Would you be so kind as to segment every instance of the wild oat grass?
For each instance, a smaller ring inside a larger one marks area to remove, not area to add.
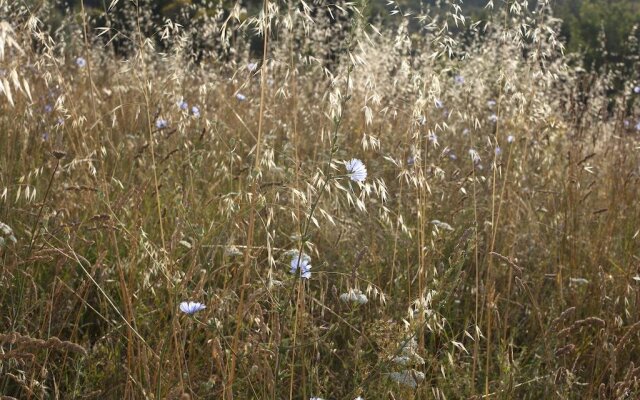
[[[623,399],[640,397],[640,266],[639,146],[640,98],[630,81],[622,92],[611,90],[618,74],[590,75],[564,52],[548,2],[489,2],[489,20],[471,21],[460,2],[449,0],[414,11],[390,1],[385,24],[374,23],[366,3],[293,3],[265,1],[260,13],[252,16],[240,6],[187,7],[175,20],[155,21],[148,2],[110,1],[101,9],[70,10],[61,18],[50,2],[0,1],[0,394],[17,398],[174,399],[310,399],[444,399],[473,398],[534,399]]]

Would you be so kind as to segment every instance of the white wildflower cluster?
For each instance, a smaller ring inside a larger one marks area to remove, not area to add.
[[[425,364],[425,360],[417,354],[418,345],[414,337],[412,337],[403,344],[399,355],[395,356],[392,360],[394,363],[402,367],[407,368],[400,371],[390,373],[389,378],[398,384],[412,388],[416,388],[425,378],[425,374],[413,368]]]
[[[412,388],[416,388],[425,378],[425,373],[413,369],[397,372],[393,372],[389,374],[389,378],[400,385],[406,386]]]
[[[235,245],[230,245],[225,247],[225,255],[233,257],[235,256],[239,256],[243,254]]]
[[[349,291],[340,295],[340,300],[347,302],[357,303],[355,304],[362,305],[368,303],[368,297],[358,289],[350,289]]]
[[[439,229],[445,230],[448,231],[454,231],[454,228],[450,225],[447,223],[435,219],[430,222]]]
[[[2,222],[0,222],[0,248],[4,247],[9,243],[15,243],[18,241],[17,240],[14,235],[12,228],[6,224]]]
[[[412,337],[402,346],[400,354],[393,358],[392,361],[397,364],[406,367],[411,366],[424,365],[425,361],[422,357],[417,354],[418,345],[414,337]]]

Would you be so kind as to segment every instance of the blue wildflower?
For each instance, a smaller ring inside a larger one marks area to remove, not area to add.
[[[167,127],[168,126],[168,122],[164,119],[162,118],[158,118],[155,123],[157,129],[163,129]]]
[[[345,162],[345,164],[349,178],[353,181],[358,182],[362,182],[366,179],[367,175],[367,170],[365,166],[361,160],[355,158]]]
[[[298,272],[298,269],[302,278],[308,279],[312,276],[310,270],[312,267],[310,263],[312,259],[307,255],[303,253],[302,254],[298,253],[298,255],[295,255],[291,261],[290,267],[290,273],[294,274]]]
[[[206,308],[207,307],[203,304],[198,302],[194,302],[190,301],[188,302],[184,301],[186,302],[181,302],[179,307],[181,311],[189,315],[192,315],[199,311],[200,311]]]

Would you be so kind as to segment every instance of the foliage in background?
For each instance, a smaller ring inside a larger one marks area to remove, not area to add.
[[[580,54],[585,67],[590,70],[619,69],[621,64],[624,71],[624,77],[628,79],[639,79],[640,72],[628,60],[638,54],[637,42],[640,38],[640,3],[634,0],[558,0],[553,3],[555,16],[563,21],[560,34],[566,44],[566,51]],[[177,18],[182,14],[190,17],[181,19],[181,23],[188,25],[192,23],[191,17],[203,12],[210,12],[222,3],[227,9],[233,6],[234,2],[215,0],[158,0],[151,2],[153,13],[157,18]],[[458,4],[473,21],[490,19],[493,7],[502,7],[503,3],[498,1],[478,0],[467,0]],[[396,3],[403,12],[414,15],[426,9],[438,12],[446,11],[446,1],[403,0]],[[398,22],[388,15],[387,3],[373,1],[368,4],[366,15],[373,21],[383,20],[389,26]],[[256,0],[241,1],[242,6],[247,8],[249,14],[254,14],[260,11],[262,3]],[[109,0],[85,0],[85,6],[104,10]],[[60,10],[66,7],[78,8],[81,0],[63,0]],[[526,5],[534,11],[537,2],[533,1]],[[415,28],[420,26],[413,20],[409,26]],[[324,3],[316,1],[309,3],[319,5]],[[258,45],[254,50],[261,51]],[[185,10],[200,10],[189,12]]]

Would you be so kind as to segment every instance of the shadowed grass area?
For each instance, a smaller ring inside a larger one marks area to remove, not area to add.
[[[239,9],[203,17],[189,30],[171,23],[153,27],[145,9],[123,1],[106,13],[88,16],[83,10],[65,16],[58,31],[48,32],[49,5],[34,10],[20,3],[0,3],[0,310],[0,394],[17,398],[336,399],[516,398],[521,399],[635,398],[638,394],[639,284],[638,142],[640,133],[640,94],[633,83],[616,97],[607,94],[617,75],[595,76],[570,66],[555,33],[559,25],[542,2],[533,13],[515,3],[492,12],[490,21],[469,21],[453,2],[444,2],[445,13],[408,16],[393,2],[388,7],[396,29],[372,26],[361,18],[365,4],[326,5],[332,14],[266,1],[261,16],[248,16]],[[250,31],[266,34],[261,58],[250,55]],[[129,30],[96,27],[116,10]],[[465,40],[446,29],[456,23],[466,25]],[[417,18],[422,31],[409,33],[406,21]]]

